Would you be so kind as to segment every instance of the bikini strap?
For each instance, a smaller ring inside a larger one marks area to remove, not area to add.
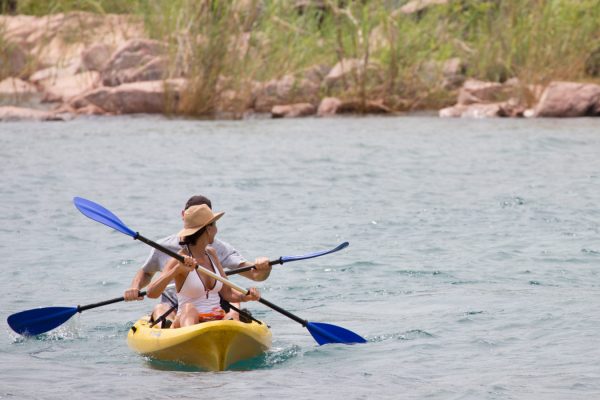
[[[217,267],[213,261],[212,258],[208,252],[209,251],[205,251],[205,255],[206,254],[213,269],[214,273],[220,276],[221,276],[220,270]],[[216,286],[216,283],[215,284]]]

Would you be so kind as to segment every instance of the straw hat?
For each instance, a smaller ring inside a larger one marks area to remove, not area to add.
[[[211,209],[203,203],[202,205],[192,206],[185,210],[183,218],[184,222],[184,228],[178,234],[179,237],[184,237],[192,235],[206,226],[218,220],[225,212],[221,212],[213,213]]]

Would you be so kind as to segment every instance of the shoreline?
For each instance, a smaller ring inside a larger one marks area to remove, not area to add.
[[[0,40],[3,44],[2,71],[0,82],[0,121],[23,120],[55,121],[75,118],[80,115],[159,114],[214,119],[245,119],[254,114],[268,115],[272,118],[326,117],[340,115],[386,115],[403,116],[416,111],[434,113],[441,117],[485,118],[494,117],[563,117],[600,116],[600,86],[591,79],[588,83],[557,80],[539,84],[522,81],[515,76],[499,81],[487,81],[468,76],[464,60],[454,57],[438,62],[426,62],[409,81],[395,83],[410,89],[406,92],[391,92],[389,69],[379,61],[368,58],[370,53],[340,56],[331,64],[314,63],[294,72],[285,69],[270,79],[260,81],[258,72],[237,71],[245,74],[229,76],[225,67],[194,72],[195,58],[183,63],[185,48],[175,47],[169,42],[150,38],[139,18],[129,15],[108,14],[102,15],[79,11],[38,17],[26,15],[0,16]],[[245,64],[252,45],[252,33],[241,32],[239,36],[228,38],[237,42],[223,54],[222,62],[236,60],[242,51]],[[437,99],[426,88],[411,94],[410,86],[424,79],[438,92]],[[265,43],[259,43],[254,51],[260,52]],[[82,27],[88,27],[85,34],[80,34]]]

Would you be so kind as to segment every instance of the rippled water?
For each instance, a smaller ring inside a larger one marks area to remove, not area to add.
[[[150,302],[119,303],[83,312],[54,332],[27,340],[13,334],[5,323],[0,342],[0,398],[38,399],[89,398],[234,398],[405,399],[590,399],[600,395],[600,315],[598,311],[600,264],[600,125],[597,119],[545,120],[442,120],[431,117],[256,120],[238,122],[169,120],[152,117],[85,119],[64,123],[0,124],[0,158],[2,165],[0,230],[3,264],[0,290],[4,293],[1,320],[14,312],[41,306],[77,306],[121,296],[149,248],[82,216],[72,205],[72,196],[82,196],[103,204],[145,237],[157,239],[179,229],[179,212],[189,195],[202,193],[212,198],[215,209],[227,211],[219,226],[221,238],[233,244],[249,258],[264,255],[271,258],[328,249],[347,239],[351,247],[333,255],[276,267],[269,280],[259,284],[265,298],[311,321],[332,323],[356,331],[368,339],[367,345],[318,347],[304,327],[256,303],[249,308],[272,326],[274,346],[268,354],[228,372],[210,373],[146,360],[128,349],[125,338],[129,326],[152,306]],[[235,282],[248,287],[252,282],[235,276]]]

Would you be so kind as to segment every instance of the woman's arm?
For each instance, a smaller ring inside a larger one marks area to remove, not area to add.
[[[193,271],[197,263],[192,257],[184,256],[184,263],[181,263],[174,259],[170,260],[165,267],[165,270],[161,273],[160,277],[149,285],[147,291],[147,296],[151,298],[156,298],[161,295],[170,282],[180,276],[186,277],[189,272]]]
[[[169,261],[165,267],[164,271],[160,274],[159,278],[150,283],[150,284],[147,288],[147,296],[150,298],[156,298],[160,296],[163,292],[168,284],[174,279],[177,273],[176,267],[178,263],[175,259]]]

